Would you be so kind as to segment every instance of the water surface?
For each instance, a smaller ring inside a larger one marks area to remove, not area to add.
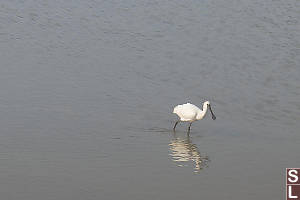
[[[0,3],[0,190],[2,199],[44,200],[69,199],[131,199],[242,199],[284,199],[284,171],[286,167],[299,167],[300,127],[300,6],[297,0],[272,0],[184,1],[141,1],[131,0],[126,2],[89,0],[85,1],[38,1],[4,1]],[[172,112],[173,106],[189,101],[200,106],[204,100],[210,100],[217,120],[213,121],[208,117],[192,125],[190,136],[186,135],[187,124],[179,124],[176,133],[171,132],[177,117]]]

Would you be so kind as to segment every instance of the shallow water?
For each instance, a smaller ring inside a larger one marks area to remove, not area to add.
[[[54,199],[138,199],[283,199],[285,194],[285,167],[300,167],[299,153],[300,141],[300,5],[298,0],[236,1],[128,1],[124,2],[104,1],[31,1],[5,1],[0,3],[0,178],[0,192],[3,199],[43,200]],[[172,113],[173,106],[189,101],[199,106],[204,100],[210,100],[217,120],[213,121],[208,117],[193,124],[190,136],[186,134],[187,124],[179,124],[176,133],[171,130],[177,117]]]

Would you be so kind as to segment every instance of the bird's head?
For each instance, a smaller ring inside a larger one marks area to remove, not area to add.
[[[210,105],[210,102],[209,101],[205,101],[204,104],[205,105]]]
[[[211,113],[212,117],[213,120],[217,119],[216,118],[211,108],[210,102],[209,101],[205,101],[204,104],[204,105],[208,107]]]

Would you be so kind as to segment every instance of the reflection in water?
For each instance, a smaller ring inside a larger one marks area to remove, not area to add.
[[[175,131],[174,133],[174,139],[171,140],[169,145],[171,153],[169,154],[172,156],[172,160],[180,166],[185,166],[184,163],[191,161],[195,162],[194,163],[194,172],[198,172],[205,167],[208,167],[208,162],[210,161],[208,156],[204,156],[200,154],[196,145],[191,142],[190,138],[188,133],[185,138],[183,138],[177,137]]]

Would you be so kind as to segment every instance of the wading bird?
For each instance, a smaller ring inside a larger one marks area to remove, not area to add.
[[[212,111],[209,101],[205,101],[203,104],[203,110],[202,110],[196,106],[190,103],[182,104],[183,105],[178,105],[174,107],[173,113],[177,114],[180,118],[175,124],[173,128],[174,132],[177,125],[180,121],[186,122],[190,122],[188,129],[189,132],[192,122],[203,119],[207,112],[208,107],[209,108],[212,116],[212,119],[215,120],[216,118]]]

